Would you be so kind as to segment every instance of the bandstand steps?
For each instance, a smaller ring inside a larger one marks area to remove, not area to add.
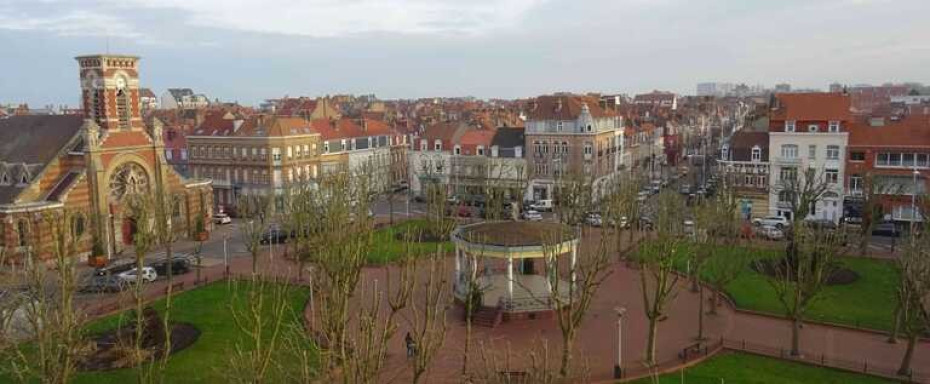
[[[476,310],[472,318],[472,323],[477,326],[489,327],[492,328],[497,326],[502,320],[502,314],[497,308],[491,307],[483,307]]]

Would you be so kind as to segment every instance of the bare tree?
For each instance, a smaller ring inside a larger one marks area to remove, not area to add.
[[[904,251],[896,260],[898,267],[900,280],[897,297],[900,317],[896,319],[900,321],[902,330],[908,341],[906,352],[899,367],[898,374],[904,376],[911,374],[911,365],[918,338],[924,334],[928,329],[926,314],[923,304],[924,299],[930,296],[930,237],[925,233],[913,232],[905,244]]]
[[[900,193],[902,186],[884,182],[871,173],[866,173],[862,179],[861,195],[856,196],[861,204],[861,222],[858,235],[859,238],[858,247],[864,256],[868,256],[869,249],[868,245],[872,232],[877,224],[882,220],[882,202],[887,195],[896,195]]]
[[[252,274],[257,274],[258,264],[258,257],[261,250],[261,246],[262,238],[268,228],[271,205],[271,198],[263,194],[248,194],[246,195],[240,195],[237,202],[237,209],[238,213],[241,218],[240,223],[241,232],[245,246],[252,258]]]
[[[822,292],[835,269],[835,261],[843,252],[843,236],[839,231],[819,230],[799,225],[791,230],[794,235],[788,246],[788,251],[784,258],[757,261],[757,269],[770,271],[771,275],[768,280],[774,289],[787,317],[792,321],[792,339],[791,352],[792,356],[800,356],[800,333],[803,321],[808,308]]]
[[[560,222],[572,226],[576,226],[581,225],[584,221],[586,213],[591,211],[593,206],[593,190],[590,178],[586,176],[572,172],[562,177],[556,185],[556,195],[558,203],[555,206],[555,210],[559,218]]]
[[[124,198],[125,209],[135,226],[135,230],[132,240],[133,251],[135,255],[135,279],[132,283],[134,295],[134,336],[132,350],[134,362],[137,368],[137,382],[141,384],[153,381],[156,373],[152,368],[143,363],[152,357],[152,351],[144,349],[144,340],[146,328],[144,286],[145,282],[143,271],[146,266],[148,253],[156,245],[159,238],[156,229],[156,206],[160,205],[150,195],[142,194],[132,194]],[[170,349],[166,349],[164,353],[169,353]]]
[[[76,245],[80,236],[75,230],[78,217],[85,217],[79,212],[67,210],[35,215],[35,220],[30,220],[33,238],[24,248],[26,292],[15,305],[18,310],[22,310],[27,323],[24,330],[20,330],[20,335],[34,337],[34,343],[18,343],[13,357],[9,360],[11,374],[22,382],[35,382],[60,384],[70,382],[75,373],[79,356],[84,346],[82,331],[84,318],[74,309],[74,299],[77,288],[75,268]],[[49,269],[38,257],[42,254],[42,227],[50,231],[52,264],[53,268]]]
[[[446,319],[446,314],[451,304],[448,294],[451,288],[447,279],[443,278],[446,270],[442,252],[437,248],[436,252],[432,254],[425,261],[426,267],[425,282],[415,284],[412,294],[414,298],[414,303],[410,308],[410,316],[406,318],[415,350],[411,363],[411,367],[413,375],[412,383],[419,383],[433,359],[443,344],[448,326]],[[422,300],[417,300],[418,296]]]
[[[641,287],[645,313],[649,323],[646,349],[644,359],[647,364],[652,365],[656,364],[656,343],[658,332],[658,321],[666,315],[666,308],[677,295],[678,276],[675,272],[675,263],[680,261],[687,257],[685,243],[682,239],[684,205],[679,196],[673,192],[660,192],[657,210],[656,239],[641,243],[638,251],[635,255],[635,260],[639,266]]]
[[[226,354],[228,360],[223,374],[227,382],[257,384],[278,381],[283,376],[281,363],[275,359],[276,354],[282,349],[286,332],[286,319],[291,318],[295,315],[287,300],[292,288],[287,285],[274,279],[266,279],[254,274],[248,283],[233,280],[230,284],[229,310],[233,321],[241,337],[234,341],[233,345]]]

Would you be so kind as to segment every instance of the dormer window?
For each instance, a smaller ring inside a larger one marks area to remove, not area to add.
[[[483,156],[485,155],[484,151],[484,147],[482,146],[478,146],[477,149],[477,155],[479,156]]]
[[[785,121],[785,132],[795,132],[796,128],[796,121],[792,120],[787,120],[789,121]]]
[[[20,182],[21,185],[27,185],[29,184],[28,179],[26,174],[25,173],[21,175]]]
[[[761,160],[761,148],[757,145],[752,147],[751,152],[751,161],[754,162],[760,162]]]
[[[832,133],[836,133],[840,131],[840,122],[838,121],[830,121],[828,130]]]
[[[10,185],[10,179],[9,175],[5,172],[1,175],[0,176],[0,185]]]
[[[813,133],[817,132],[819,128],[818,125],[814,124],[810,124],[808,127],[808,131],[812,133]]]
[[[557,121],[556,125],[556,129],[558,132],[562,132],[563,130],[563,121]]]
[[[423,151],[427,151],[427,142],[425,140],[421,140],[420,144],[420,150]]]
[[[442,149],[442,141],[438,139],[434,141],[434,150],[437,151],[441,151]]]
[[[454,148],[454,154],[457,155],[461,155],[461,146],[457,144],[456,144]]]

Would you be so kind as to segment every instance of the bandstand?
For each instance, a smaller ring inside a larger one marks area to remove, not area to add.
[[[494,310],[502,314],[502,320],[543,317],[553,312],[560,303],[567,304],[572,276],[563,276],[559,272],[559,264],[563,265],[562,271],[571,271],[577,259],[578,237],[570,227],[555,223],[506,221],[508,222],[484,222],[458,227],[451,235],[456,248],[455,259],[454,293],[459,302],[464,302],[469,292],[469,283],[474,282],[481,295],[481,310]]]

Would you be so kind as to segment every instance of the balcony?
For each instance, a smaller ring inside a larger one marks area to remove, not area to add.
[[[802,161],[803,160],[799,157],[787,157],[778,156],[774,157],[774,162],[779,165],[800,165]]]

